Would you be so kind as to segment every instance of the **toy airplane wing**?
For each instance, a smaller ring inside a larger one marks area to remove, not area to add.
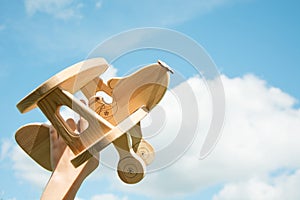
[[[46,169],[50,171],[52,171],[52,169],[50,159],[50,146],[49,129],[49,125],[40,123],[32,123],[34,124],[30,124],[23,126],[16,131],[15,137],[16,141],[23,150],[35,161],[41,166]]]
[[[64,70],[48,80],[22,100],[17,106],[22,113],[30,110],[38,106],[46,116],[63,139],[73,152],[75,157],[72,161],[73,165],[77,167],[83,163],[92,156],[103,149],[111,143],[115,146],[119,154],[118,175],[125,183],[136,183],[142,179],[145,171],[143,166],[145,163],[149,164],[153,160],[154,152],[153,148],[147,142],[142,139],[142,135],[139,123],[159,102],[166,92],[169,82],[169,76],[170,68],[160,61],[157,63],[149,65],[126,77],[115,79],[111,79],[106,85],[99,76],[107,69],[108,65],[103,58],[95,58],[74,65]],[[16,133],[16,139],[18,143],[30,157],[46,169],[51,170],[50,162],[49,131],[49,127],[39,124],[22,126]],[[88,127],[79,134],[75,133],[61,116],[58,109],[62,106],[67,106],[84,118],[89,123]],[[88,107],[72,95],[80,89],[89,100],[89,107]],[[106,103],[100,98],[95,95],[100,91],[103,91],[112,97],[113,101],[111,104]],[[146,153],[149,153],[146,157],[140,156]]]

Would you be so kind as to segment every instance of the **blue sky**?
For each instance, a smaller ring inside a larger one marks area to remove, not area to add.
[[[223,174],[203,182],[198,179],[184,179],[182,185],[190,185],[189,189],[181,189],[179,199],[231,199],[241,197],[238,191],[248,192],[253,187],[266,188],[265,199],[279,199],[283,197],[287,199],[297,199],[299,193],[284,187],[284,183],[288,184],[293,180],[298,184],[300,177],[297,172],[300,167],[300,163],[285,158],[286,154],[300,151],[296,144],[282,138],[295,137],[290,139],[299,138],[299,102],[300,47],[299,1],[222,0],[202,1],[149,1],[145,2],[135,1],[120,1],[38,0],[11,1],[3,0],[0,4],[0,67],[0,81],[2,93],[1,108],[3,125],[0,130],[0,175],[0,199],[38,199],[43,186],[37,186],[36,182],[21,175],[24,171],[19,165],[18,161],[23,161],[16,152],[16,144],[14,140],[14,133],[22,125],[27,123],[46,120],[38,109],[23,115],[19,113],[15,106],[20,99],[48,78],[69,65],[84,59],[97,45],[113,35],[133,28],[150,27],[161,27],[176,30],[192,38],[204,48],[212,58],[223,75],[225,93],[233,95],[228,98],[228,113],[223,135],[219,150],[226,147],[226,133],[235,128],[231,120],[246,117],[238,125],[250,139],[236,144],[236,151],[242,152],[241,156],[248,158],[248,166],[240,165],[243,160],[235,165],[245,167],[228,178]],[[82,187],[77,197],[83,199],[97,199],[96,195],[107,194],[107,199],[151,199],[146,193],[153,193],[168,199],[173,199],[174,188],[181,188],[180,184],[165,189],[166,193],[162,195],[156,188],[147,187],[161,175],[159,171],[147,180],[147,184],[128,187],[110,180],[110,176],[102,174],[102,166]],[[263,144],[265,153],[259,152],[257,158],[272,154],[277,149],[270,144],[279,145],[282,158],[265,161],[272,164],[263,164],[256,169],[257,173],[246,173],[250,166],[262,163],[243,150],[255,149],[256,145]],[[233,170],[234,166],[223,164],[230,161],[219,160],[221,156],[216,148],[216,153],[204,160],[195,171],[206,169],[212,164],[219,165],[218,171],[223,170],[221,166]],[[265,129],[274,140],[252,138],[253,126],[258,130]],[[181,162],[168,171],[163,172],[173,177]],[[263,118],[255,109],[258,104],[267,115]],[[120,74],[122,62],[117,62],[113,65]],[[277,129],[281,130],[285,135],[270,134]],[[136,63],[131,60],[135,58],[128,56],[125,64]],[[252,148],[241,148],[240,144],[249,143]],[[279,191],[284,191],[292,196],[284,196]],[[145,56],[145,63],[152,59]],[[280,173],[273,177],[274,171]],[[283,150],[288,145],[289,151]],[[26,160],[25,163],[30,165],[30,161]],[[266,119],[266,125],[261,124]],[[278,128],[276,122],[281,122]],[[198,80],[191,80],[194,84]]]

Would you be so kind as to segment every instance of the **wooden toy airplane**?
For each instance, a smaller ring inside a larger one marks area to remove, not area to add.
[[[108,66],[107,62],[102,58],[93,58],[76,64],[62,71],[49,79],[32,92],[18,103],[17,107],[21,113],[25,113],[37,107],[39,107],[75,155],[71,162],[76,167],[80,165],[110,144],[113,143],[119,155],[118,174],[122,181],[130,184],[139,182],[144,177],[145,169],[145,164],[150,164],[154,158],[154,150],[152,146],[142,138],[140,122],[159,102],[163,97],[167,89],[169,82],[169,72],[173,71],[164,63],[159,60],[158,63],[149,65],[126,77],[122,78],[114,78],[105,83],[99,76],[107,70]],[[16,133],[15,137],[17,142],[24,151],[34,160],[44,168],[51,170],[50,160],[49,133],[49,125],[38,123],[26,125],[20,128]],[[59,112],[60,106],[67,106],[89,122],[85,130],[79,130],[80,134],[73,131],[68,125]],[[89,107],[72,95],[81,90],[89,101]],[[112,99],[112,103],[108,103],[96,94],[101,91],[106,92]]]

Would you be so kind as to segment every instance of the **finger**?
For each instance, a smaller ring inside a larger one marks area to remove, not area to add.
[[[76,125],[75,121],[71,118],[70,118],[66,120],[67,123],[73,132],[74,131],[76,130]]]
[[[87,105],[85,101],[86,100],[81,99],[80,100],[83,104]]]
[[[81,133],[85,130],[87,129],[88,125],[87,119],[86,121],[83,117],[80,116],[80,118],[77,124],[77,129],[79,132],[80,133]],[[85,101],[86,100],[80,99],[81,102],[85,105],[87,105]]]
[[[88,121],[81,117],[80,116],[80,120],[79,120],[77,125],[77,129],[79,132],[80,133],[81,133],[85,130],[87,129],[89,124],[88,125]]]
[[[66,144],[63,139],[58,133],[55,128],[51,125],[49,129],[50,135],[50,142],[51,148],[55,148],[59,147],[61,148],[65,148]]]
[[[50,137],[50,141],[53,141],[57,139],[58,137],[58,135],[56,130],[51,124],[49,130]]]
[[[54,170],[58,162],[61,155],[60,149],[64,149],[63,144],[62,145],[60,141],[59,143],[59,136],[55,128],[54,128],[51,124],[49,128],[50,142],[50,155],[51,161],[50,159],[52,170]]]

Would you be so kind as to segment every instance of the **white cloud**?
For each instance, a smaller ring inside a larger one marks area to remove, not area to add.
[[[73,0],[25,0],[25,6],[26,10],[29,15],[33,15],[38,12],[45,13],[46,13],[60,19],[69,19],[74,17],[78,17],[80,18],[82,17],[79,11],[83,4],[74,4]]]
[[[133,186],[128,186],[124,184],[117,178],[116,171],[102,168],[99,176],[94,172],[92,176],[109,181],[113,189],[149,196],[154,199],[190,194],[210,186],[225,183],[224,188],[215,196],[215,200],[232,199],[241,199],[242,191],[252,193],[248,199],[260,199],[264,198],[275,199],[298,199],[299,193],[296,187],[299,183],[299,170],[292,174],[281,174],[275,178],[269,175],[279,169],[300,169],[300,160],[291,155],[300,155],[299,143],[300,139],[300,110],[295,108],[296,100],[279,89],[270,86],[264,81],[253,75],[248,75],[238,78],[229,78],[223,75],[222,80],[224,85],[226,97],[226,120],[221,139],[210,156],[203,160],[198,159],[200,149],[209,126],[212,113],[210,99],[203,80],[196,77],[188,80],[199,102],[199,125],[198,136],[189,150],[175,163],[169,167],[149,174],[139,183]],[[14,148],[12,156],[16,173],[22,179],[40,186],[44,186],[48,175],[40,169],[18,149]],[[162,136],[155,136],[149,139],[157,151],[170,140],[174,140],[176,132],[166,121]],[[162,107],[166,107],[166,113],[170,109],[176,110],[179,105],[173,104],[168,106],[168,102],[173,102],[172,96],[166,95],[162,103]],[[180,123],[177,115],[167,115],[173,123]],[[180,85],[173,89],[178,93],[184,93]],[[106,198],[121,199],[111,194]],[[189,126],[184,130],[189,134]],[[93,200],[102,197],[97,195]],[[195,105],[187,105],[189,106],[195,109]],[[102,152],[101,159],[105,158]]]
[[[116,68],[112,65],[110,65],[108,69],[100,76],[102,80],[103,78],[104,82],[106,82],[110,79],[114,77],[117,77],[117,70],[118,72],[117,68]]]
[[[127,200],[127,197],[119,197],[113,194],[99,194],[101,195],[96,195],[91,198],[91,200]]]
[[[4,160],[5,158],[9,156],[9,152],[10,152],[9,150],[11,149],[12,145],[11,141],[7,139],[3,139],[1,142],[1,147],[0,156],[0,160]]]
[[[19,178],[21,182],[25,181],[36,187],[40,189],[44,188],[50,176],[50,172],[48,172],[41,167],[32,160],[20,147],[16,146],[15,146],[11,148],[11,153],[10,155],[13,162],[13,164],[12,168],[15,172],[15,175]]]
[[[74,200],[84,200],[84,199],[77,197],[76,196]]]
[[[5,191],[1,190],[3,191],[0,191],[0,199],[3,200],[5,195]],[[11,200],[15,200],[18,198],[12,197],[8,198],[6,198],[4,199]]]
[[[271,200],[294,199],[300,199],[300,192],[298,188],[300,183],[300,170],[299,170],[292,174],[287,174],[281,175],[277,177],[269,177],[268,180],[264,180],[261,178],[253,178],[247,181],[241,182],[237,182],[226,184],[222,190],[218,194],[213,197],[213,200],[236,200],[240,199],[247,200]]]
[[[264,177],[281,168],[294,169],[300,168],[300,160],[289,155],[296,155],[300,154],[299,142],[300,140],[300,110],[293,107],[297,101],[294,98],[277,88],[268,86],[266,82],[252,75],[247,75],[240,78],[230,78],[222,76],[223,83],[225,88],[227,112],[225,124],[222,137],[211,155],[203,160],[198,160],[201,145],[208,127],[211,114],[211,109],[207,92],[198,78],[194,78],[189,80],[199,101],[200,119],[199,135],[191,147],[180,160],[168,168],[146,175],[145,179],[134,187],[127,186],[114,179],[111,184],[116,188],[126,191],[147,195],[151,194],[153,198],[189,194],[216,184],[229,183],[248,180],[254,177]],[[173,132],[169,129],[160,134],[169,132]],[[292,194],[296,192],[291,189],[288,191]],[[188,127],[185,133],[189,133]]]

